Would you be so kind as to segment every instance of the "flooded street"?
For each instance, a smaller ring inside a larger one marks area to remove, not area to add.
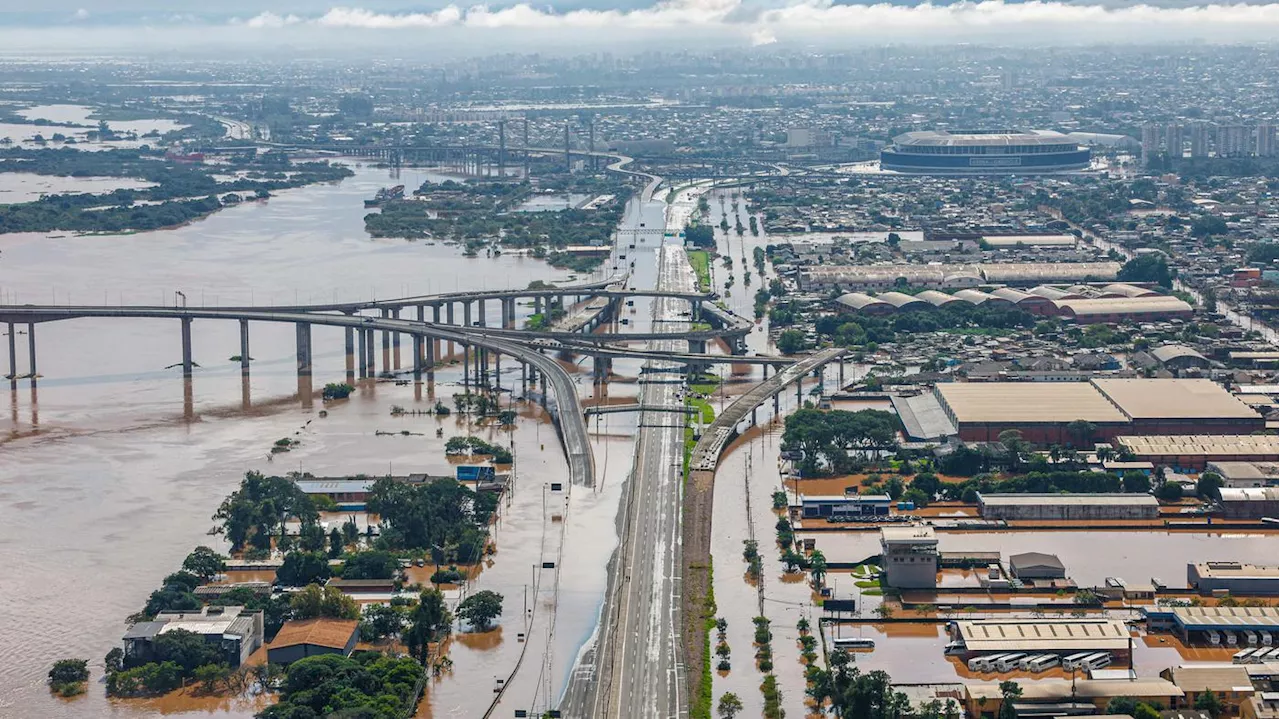
[[[227,359],[240,351],[234,322],[195,321],[193,335],[196,370],[187,414],[179,368],[165,369],[180,358],[178,322],[115,319],[56,322],[36,326],[39,385],[21,379],[5,399],[0,421],[0,549],[8,560],[0,610],[9,620],[0,633],[10,650],[0,660],[0,714],[33,717],[148,716],[178,712],[248,717],[255,707],[240,703],[108,702],[99,683],[70,703],[50,697],[43,679],[50,663],[65,656],[89,658],[95,682],[101,675],[101,659],[125,631],[125,621],[196,544],[222,544],[207,534],[215,508],[249,469],[272,473],[300,470],[320,475],[449,471],[442,444],[448,436],[468,432],[464,418],[444,418],[445,438],[434,438],[435,417],[391,417],[391,405],[414,406],[414,387],[365,382],[348,401],[326,405],[297,397],[293,330],[266,322],[251,325],[252,378],[242,387],[238,364]],[[362,200],[393,180],[416,186],[431,173],[356,167],[356,175],[338,184],[286,191],[264,203],[246,203],[179,229],[134,235],[82,237],[0,236],[0,289],[14,302],[172,303],[177,289],[197,305],[343,300],[569,281],[571,276],[534,259],[513,256],[464,258],[456,247],[366,238]],[[517,653],[522,596],[543,535],[542,484],[564,478],[568,469],[553,427],[542,417],[521,420],[511,435],[517,459],[517,488],[495,531],[498,552],[474,584],[507,596],[502,633],[453,643],[454,676],[432,685],[422,706],[433,716],[474,716],[488,706],[494,676],[506,675]],[[603,585],[603,558],[609,550],[614,512],[595,512],[619,483],[606,481],[598,493],[574,492],[565,534],[587,551],[561,576],[560,602],[573,607],[555,633],[554,671],[563,675],[592,626]],[[345,361],[340,330],[315,328],[314,388],[343,378]],[[617,479],[630,447],[622,419],[609,419],[610,439],[597,441],[597,476]],[[449,400],[460,368],[437,371],[436,396]],[[268,460],[271,443],[286,435],[302,442],[293,451]],[[518,385],[518,364],[504,363],[503,386]],[[19,374],[25,374],[26,327],[19,327]],[[505,444],[505,432],[484,428],[473,433]],[[424,387],[421,403],[433,402]]]

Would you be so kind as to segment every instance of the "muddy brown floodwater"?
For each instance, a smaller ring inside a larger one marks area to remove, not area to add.
[[[195,321],[193,334],[196,369],[190,415],[184,416],[183,387],[178,368],[165,369],[180,359],[179,323],[158,320],[76,320],[37,326],[38,388],[24,380],[4,393],[0,422],[0,551],[7,561],[0,585],[0,644],[0,716],[85,718],[175,715],[249,717],[256,703],[183,700],[108,702],[99,683],[102,657],[122,636],[125,621],[196,544],[221,545],[220,537],[208,536],[212,513],[248,469],[277,474],[296,469],[322,475],[449,470],[441,447],[447,437],[469,431],[516,447],[518,485],[495,530],[498,552],[473,585],[502,592],[508,597],[499,642],[478,638],[454,643],[455,676],[431,685],[425,705],[436,716],[476,716],[488,704],[493,676],[509,671],[521,598],[542,535],[542,484],[565,478],[568,469],[554,430],[541,412],[524,407],[516,430],[468,429],[464,419],[390,416],[391,405],[415,406],[414,387],[367,382],[346,402],[307,405],[297,397],[292,329],[264,323],[251,324],[252,378],[245,393],[233,355],[240,352],[234,322]],[[179,229],[123,236],[67,237],[0,235],[0,285],[10,302],[172,303],[177,289],[194,305],[329,301],[523,285],[535,280],[566,282],[571,276],[528,257],[463,258],[455,247],[368,238],[363,231],[363,200],[388,183],[416,186],[430,173],[356,167],[356,175],[339,183],[287,191],[263,203],[246,203]],[[595,450],[611,457],[597,473],[609,480],[600,491],[573,492],[566,530],[585,550],[584,566],[562,573],[560,599],[578,616],[557,628],[554,669],[564,675],[598,608],[605,558],[610,548],[613,513],[595,519],[592,503],[607,503],[631,444],[607,440]],[[88,658],[94,678],[86,695],[68,703],[50,697],[43,680],[51,662],[64,656]],[[316,327],[313,335],[315,387],[343,378],[345,363],[340,330]],[[459,369],[439,371],[435,393],[449,402]],[[301,440],[294,451],[269,457],[270,444],[283,436]],[[518,385],[518,366],[504,362],[504,386]],[[25,336],[19,335],[19,373],[25,372]],[[404,429],[422,434],[375,436]],[[437,422],[445,427],[445,438],[435,437]]]

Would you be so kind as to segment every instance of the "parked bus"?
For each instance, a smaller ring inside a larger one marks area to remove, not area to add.
[[[1260,652],[1264,654],[1268,651],[1249,648],[1235,653],[1232,658],[1232,664],[1249,664],[1255,661],[1254,656]]]
[[[1020,668],[1035,673],[1042,672],[1059,664],[1059,656],[1051,654],[1037,656],[1028,661],[1024,661],[1024,665]]]
[[[852,637],[854,638],[835,638],[832,645],[837,649],[847,650],[854,649],[874,649],[875,645],[874,640],[869,638]]]
[[[1208,630],[1206,633],[1209,640],[1210,644],[1216,646],[1221,645],[1222,641],[1222,636],[1215,630]]]
[[[1112,663],[1112,658],[1110,653],[1105,652],[1093,655],[1081,661],[1080,668],[1086,671],[1090,671],[1107,667]]]
[[[1029,656],[1024,653],[1013,653],[1005,656],[992,664],[997,672],[1007,672],[1019,668],[1021,660]]]
[[[1062,669],[1069,671],[1075,668],[1080,660],[1081,660],[1091,655],[1087,652],[1083,652],[1066,656],[1061,661]]]
[[[981,672],[988,672],[993,671],[993,663],[1008,655],[1006,653],[995,654],[977,657],[969,661],[968,666],[972,671]]]
[[[1263,630],[1259,632],[1261,638],[1261,642],[1263,646],[1268,646],[1268,647],[1273,645],[1273,637],[1270,631]]]
[[[1224,631],[1223,634],[1225,635],[1226,641],[1227,646],[1231,646],[1233,647],[1237,645],[1238,639],[1234,631]]]

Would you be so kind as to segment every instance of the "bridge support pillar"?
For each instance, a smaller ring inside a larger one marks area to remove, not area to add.
[[[382,373],[390,373],[390,358],[391,352],[390,348],[391,340],[391,333],[386,330],[381,330],[382,357]],[[384,309],[381,313],[383,319],[389,319],[389,311]]]
[[[311,327],[310,323],[298,322],[296,326],[296,346],[297,372],[300,377],[309,377],[312,371],[311,348]]]
[[[368,372],[366,338],[366,331],[362,329],[357,329],[353,331],[357,334],[358,345],[357,352],[358,377],[362,379],[367,377]]]
[[[779,394],[773,394],[773,404],[775,419],[780,412],[780,407]]]
[[[538,315],[543,315],[544,311],[544,301],[542,296],[534,296],[534,313]]]
[[[688,351],[692,354],[706,354],[706,344],[705,340],[695,339],[688,339]]]
[[[16,385],[17,378],[16,357],[16,327],[13,322],[7,323],[8,339],[9,378],[12,385]]]
[[[401,333],[397,332],[392,332],[393,358],[393,368],[397,370],[401,369]],[[390,316],[395,319],[399,319],[400,309],[389,310]]]
[[[494,354],[494,367],[493,384],[496,390],[501,390],[501,354],[495,351]]]
[[[528,381],[528,365],[522,361],[520,364],[521,372],[520,388],[522,396],[527,387]]]
[[[434,383],[434,367],[436,363],[436,356],[437,352],[436,341],[433,337],[430,341],[426,342],[425,349],[426,354],[424,362],[426,371],[428,383]]]
[[[355,329],[347,326],[344,330],[345,360],[345,371],[347,384],[353,383],[355,376]]]
[[[424,344],[423,337],[416,334],[412,336],[413,344],[413,377],[416,384],[420,384],[422,379],[423,359]]]
[[[470,302],[464,300],[462,304],[463,310],[463,324],[468,328],[472,326]]]
[[[240,364],[242,377],[248,377],[250,373],[249,325],[249,321],[245,319],[239,320],[240,338]],[[348,333],[348,348],[349,346],[350,336]]]
[[[547,402],[547,394],[546,377],[545,373],[542,373],[539,378],[540,382],[540,403],[545,409]]]
[[[363,331],[365,338],[363,345],[366,354],[365,358],[366,376],[371,378],[376,375],[375,349],[374,350],[375,343],[374,332],[371,328]]]
[[[701,321],[702,313],[702,302],[697,300],[691,303],[691,317],[696,322]]]
[[[191,326],[192,319],[188,318],[181,318],[182,366],[183,378],[192,378],[193,372]],[[30,353],[32,378],[35,379],[35,358],[34,325],[29,325],[28,339],[30,348]]]
[[[438,305],[432,305],[432,321],[435,325],[440,323],[440,306]],[[431,338],[431,343],[433,350],[433,355],[439,355],[441,346],[439,338]]]
[[[470,374],[470,362],[468,348],[467,344],[462,344],[462,356],[463,360],[462,364],[463,368],[463,381],[464,393],[469,392]]]
[[[453,325],[455,324],[454,306],[452,302],[446,302],[445,306],[446,312],[446,324]],[[447,344],[447,355],[452,356],[455,352],[455,343],[450,339]]]
[[[487,326],[486,313],[486,300],[480,299],[477,303],[478,315],[477,319],[478,321],[478,326],[484,327]]]
[[[797,378],[796,382],[796,386],[797,408],[801,407],[803,403],[802,394],[802,379]]]

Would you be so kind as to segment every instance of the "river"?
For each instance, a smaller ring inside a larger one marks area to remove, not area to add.
[[[351,400],[324,407],[297,397],[292,328],[264,323],[251,325],[252,378],[245,388],[231,356],[240,352],[235,322],[195,321],[193,336],[197,368],[187,408],[180,373],[179,323],[160,320],[74,320],[36,326],[39,386],[20,380],[0,413],[0,549],[7,560],[1,602],[0,717],[133,717],[178,714],[248,717],[254,706],[235,702],[108,702],[99,683],[102,656],[120,641],[125,621],[195,545],[221,542],[208,534],[212,513],[248,469],[279,473],[299,469],[320,475],[447,470],[435,418],[392,418],[390,407],[418,402],[412,387],[363,383]],[[433,173],[355,165],[355,175],[338,183],[285,191],[269,200],[232,207],[183,228],[117,236],[0,235],[0,290],[7,301],[38,303],[171,303],[180,290],[192,306],[345,300],[571,281],[574,276],[529,257],[465,258],[455,246],[368,238],[363,229],[363,200],[390,183],[415,187]],[[542,484],[564,477],[568,469],[554,431],[540,413],[528,407],[509,439],[516,448],[519,484],[497,532],[498,554],[476,583],[507,595],[507,611],[498,640],[454,642],[455,674],[429,687],[422,716],[475,716],[487,706],[494,677],[508,673],[516,655],[522,593],[543,532]],[[565,541],[583,552],[580,565],[560,579],[561,614],[551,674],[563,676],[591,629],[603,584],[618,483],[629,467],[630,442],[625,421],[613,420],[595,440],[601,491],[573,493]],[[94,681],[85,695],[69,701],[51,698],[43,682],[50,663],[64,657],[89,658]],[[315,385],[342,379],[345,364],[341,331],[316,326],[313,337]],[[448,403],[458,371],[439,371],[435,393]],[[269,444],[286,435],[302,441],[294,451],[269,459]],[[447,435],[469,432],[462,419],[442,420]],[[19,373],[24,373],[27,336],[19,334]],[[377,430],[414,434],[376,437]]]

